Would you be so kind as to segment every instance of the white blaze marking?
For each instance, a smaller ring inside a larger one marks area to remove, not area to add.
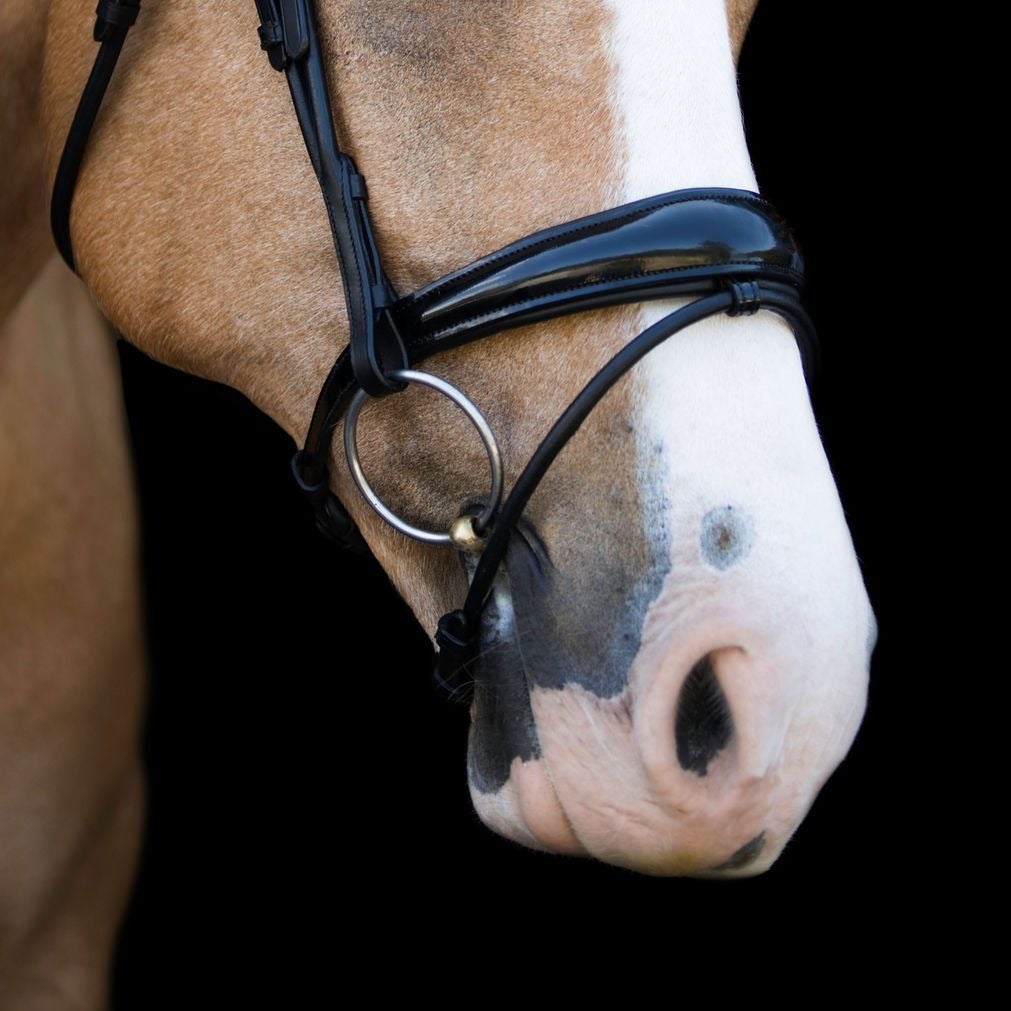
[[[722,0],[676,0],[672,3],[647,0],[610,0],[614,21],[611,56],[617,72],[615,96],[627,155],[623,201],[631,201],[669,190],[699,186],[722,186],[756,189],[756,184],[743,132],[726,14]]]
[[[714,319],[701,322],[678,334],[647,356],[632,373],[642,390],[644,494],[648,508],[667,511],[670,522],[683,507],[685,520],[704,513],[730,493],[745,497],[749,507],[760,487],[763,455],[793,453],[804,467],[818,459],[828,475],[799,369],[794,341],[785,325],[765,312],[747,320]],[[745,141],[726,12],[722,0],[608,0],[614,17],[610,53],[615,73],[612,96],[626,157],[620,201],[631,201],[666,191],[690,187],[758,189]],[[639,311],[638,331],[672,311],[679,302],[645,302]],[[651,450],[659,444],[665,449],[666,473],[658,473]]]
[[[858,724],[866,678],[864,654],[870,612],[846,523],[812,413],[794,337],[784,322],[767,311],[748,318],[715,317],[685,329],[649,354],[631,374],[640,392],[640,485],[650,531],[669,530],[672,568],[660,597],[668,635],[702,628],[697,608],[728,607],[737,620],[762,610],[765,631],[792,657],[779,664],[784,676],[807,680],[807,705],[829,711],[834,697],[852,709],[832,730],[849,740]],[[611,51],[614,73],[612,97],[626,157],[620,201],[687,187],[757,188],[744,136],[726,13],[722,0],[608,0],[614,17]],[[699,557],[699,521],[711,508],[728,505],[744,509],[755,528],[755,545],[743,565],[716,579]],[[642,305],[637,325],[640,331],[669,312],[678,303],[656,302]]]

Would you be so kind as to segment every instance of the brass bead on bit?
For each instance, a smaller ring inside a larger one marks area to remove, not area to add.
[[[474,516],[464,514],[458,517],[450,527],[449,535],[454,545],[462,551],[475,554],[480,553],[486,545],[486,538],[478,534],[474,528]]]

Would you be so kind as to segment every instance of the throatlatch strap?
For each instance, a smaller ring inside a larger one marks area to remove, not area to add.
[[[129,29],[134,23],[139,12],[140,0],[99,0],[93,36],[100,47],[71,124],[55,177],[50,210],[51,228],[58,251],[69,267],[77,272],[70,233],[70,212],[76,185],[88,140]]]

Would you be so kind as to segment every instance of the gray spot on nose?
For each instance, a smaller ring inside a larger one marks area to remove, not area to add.
[[[710,510],[703,518],[701,524],[700,546],[703,559],[709,564],[720,570],[724,570],[741,561],[750,552],[754,539],[754,529],[750,517],[738,507],[727,505]]]

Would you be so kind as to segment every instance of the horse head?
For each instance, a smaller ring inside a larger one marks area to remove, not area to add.
[[[732,876],[758,873],[772,864],[852,742],[862,716],[875,625],[834,482],[819,439],[795,336],[778,316],[703,319],[651,352],[600,400],[542,480],[518,523],[481,620],[468,762],[471,793],[479,816],[496,831],[532,847],[591,856],[651,873]],[[526,234],[654,194],[692,187],[757,188],[746,147],[736,89],[735,61],[754,2],[690,0],[676,4],[544,2],[483,4],[343,1],[316,5],[338,135],[368,181],[371,217],[387,273],[399,292],[412,291]],[[328,222],[286,90],[258,51],[251,3],[188,1],[146,8],[132,33],[89,144],[70,219],[79,269],[105,313],[128,339],[158,360],[238,388],[301,443],[318,390],[350,332]],[[501,446],[507,487],[578,392],[619,349],[675,307],[666,301],[597,309],[527,325],[433,356],[425,366],[479,404]],[[382,499],[416,525],[441,529],[488,494],[484,449],[464,419],[443,398],[416,387],[362,411],[359,444],[363,464]],[[474,569],[471,556],[405,539],[377,516],[358,494],[343,458],[334,455],[331,482],[378,560],[427,630],[460,603]],[[89,0],[52,5],[44,84],[53,169],[88,67]],[[358,662],[381,665],[381,650]]]

